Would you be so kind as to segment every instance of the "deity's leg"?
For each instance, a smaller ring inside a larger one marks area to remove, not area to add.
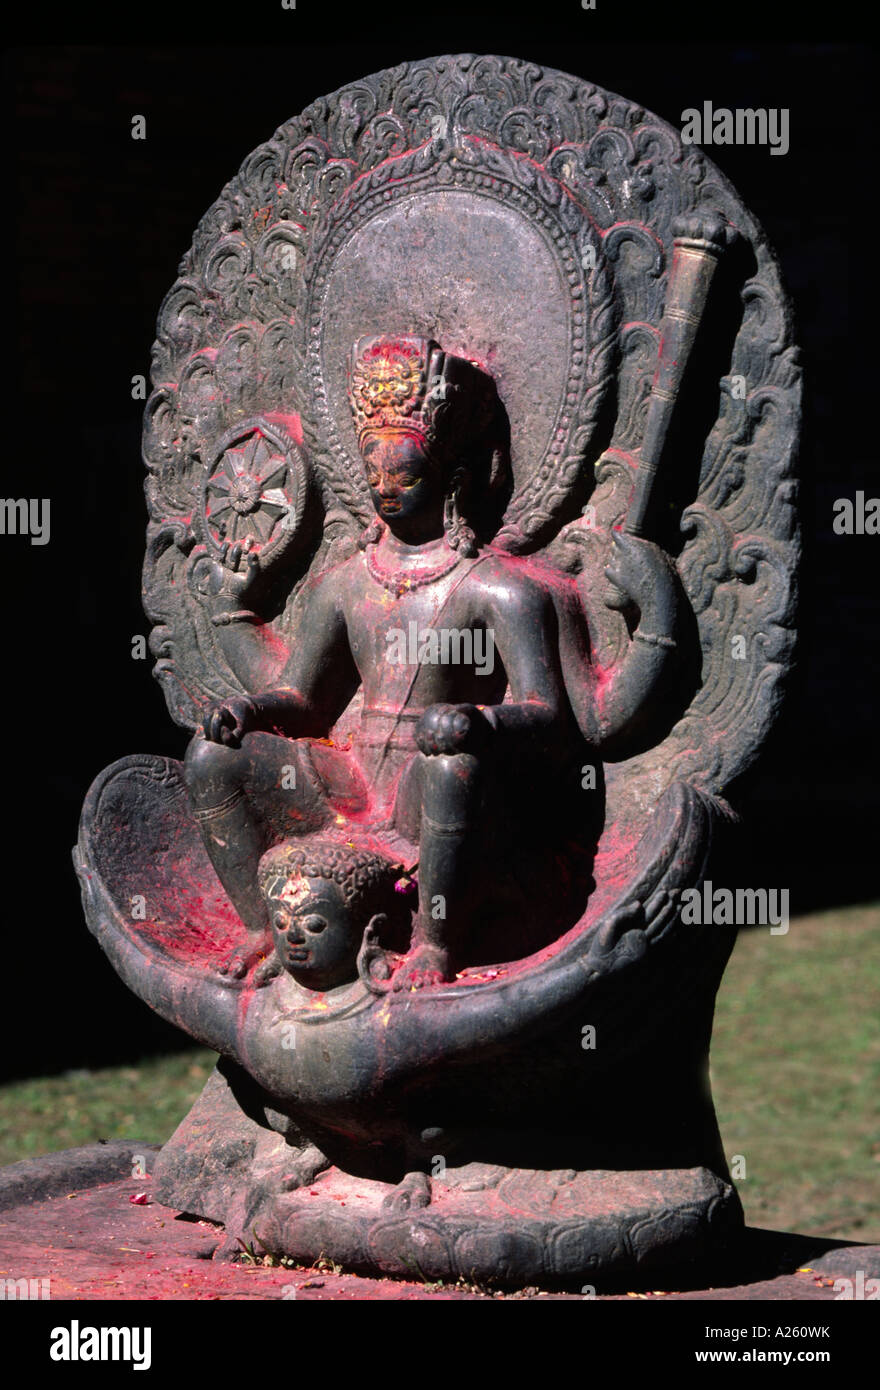
[[[476,823],[482,795],[482,777],[479,761],[471,754],[420,756],[421,812],[419,842],[419,909],[413,942],[438,947],[455,955],[471,907],[473,862],[476,856]]]
[[[266,908],[258,889],[256,867],[260,857],[268,847],[264,830],[258,823],[245,796],[244,781],[247,760],[241,749],[234,749],[196,737],[189,745],[184,764],[186,782],[194,808],[194,815],[209,857],[227,893],[243,922],[251,932],[268,931],[270,926]]]
[[[229,897],[250,933],[261,936],[270,929],[267,910],[259,890],[256,869],[262,853],[288,835],[312,830],[324,824],[329,813],[316,794],[314,782],[302,775],[296,743],[276,736],[261,733],[245,736],[239,749],[216,743],[197,735],[189,744],[184,763],[184,773],[196,820],[209,857]]]

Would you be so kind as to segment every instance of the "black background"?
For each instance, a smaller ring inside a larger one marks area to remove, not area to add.
[[[138,43],[112,43],[96,22],[68,35],[70,15],[40,10],[52,47],[25,44],[6,53],[3,86],[7,212],[7,341],[15,350],[5,369],[7,437],[0,462],[2,496],[51,496],[51,543],[37,548],[24,537],[0,537],[3,584],[2,714],[5,991],[3,1070],[13,1076],[94,1066],[189,1044],[125,990],[86,929],[69,854],[88,784],[106,764],[131,752],[183,753],[187,735],[171,723],[148,662],[131,659],[131,636],[149,631],[139,603],[145,515],[139,441],[143,403],[131,399],[131,377],[148,371],[156,313],[197,222],[250,151],[318,95],[397,62],[447,52],[500,52],[565,70],[635,100],[679,128],[686,106],[788,107],[791,148],[784,158],[757,147],[707,149],[767,231],[794,303],[806,377],[801,497],[805,547],[800,659],[784,715],[757,768],[729,793],[745,820],[737,882],[790,888],[792,914],[877,897],[875,712],[879,537],[834,535],[832,502],[861,488],[878,495],[874,352],[867,346],[876,295],[876,230],[868,216],[876,179],[872,146],[873,56],[847,33],[819,36],[801,14],[770,19],[736,6],[715,35],[692,16],[676,34],[675,7],[601,6],[595,13],[560,3],[517,15],[488,8],[345,10],[302,3],[294,13],[259,2],[229,25],[215,6],[199,11],[199,27],[227,45],[192,44],[153,7]],[[147,139],[129,137],[134,114],[146,116]]]

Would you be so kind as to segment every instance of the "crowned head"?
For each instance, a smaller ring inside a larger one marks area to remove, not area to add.
[[[404,539],[424,540],[445,530],[450,543],[470,548],[474,535],[457,510],[469,495],[492,490],[500,480],[502,452],[498,447],[501,411],[494,380],[475,363],[445,352],[435,341],[413,335],[368,336],[355,343],[351,360],[349,391],[359,447],[377,516]]]

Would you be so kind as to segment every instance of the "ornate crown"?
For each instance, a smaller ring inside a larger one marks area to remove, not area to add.
[[[428,448],[452,442],[453,432],[483,433],[493,416],[497,398],[493,379],[468,360],[445,353],[434,340],[413,336],[375,336],[359,339],[352,352],[349,392],[360,447],[366,433],[390,429],[408,429],[420,435]],[[454,398],[456,408],[449,410]]]

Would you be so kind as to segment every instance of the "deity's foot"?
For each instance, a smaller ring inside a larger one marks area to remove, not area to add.
[[[447,952],[439,948],[428,945],[419,945],[401,961],[392,978],[391,987],[394,991],[415,990],[444,983],[449,979],[449,960]]]

